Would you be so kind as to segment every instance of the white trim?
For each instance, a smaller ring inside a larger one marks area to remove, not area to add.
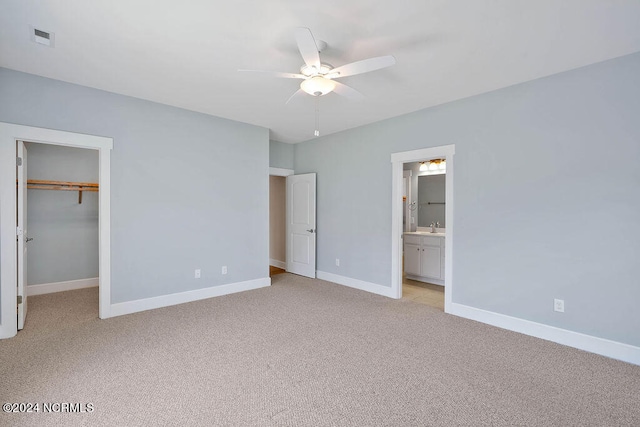
[[[16,218],[15,167],[16,141],[21,140],[25,141],[82,148],[97,149],[99,153],[99,224],[99,272],[100,276],[99,309],[100,318],[110,317],[109,311],[110,301],[110,177],[110,151],[113,147],[113,139],[109,138],[0,122],[0,236],[6,236],[0,240],[0,338],[8,338],[17,334],[17,318],[15,314],[17,266],[16,262],[17,244],[15,237]]]
[[[402,201],[401,197],[402,193],[403,162],[392,162],[392,228],[391,273],[391,282],[392,298],[399,299],[402,297],[402,267],[403,241],[402,216]],[[393,161],[394,155],[391,156]]]
[[[316,274],[318,279],[328,281],[345,286],[361,290],[380,295],[393,298],[393,293],[391,288],[377,284],[343,276],[321,271],[317,271]]]
[[[42,284],[28,285],[27,288],[27,292],[28,296],[40,295],[65,291],[74,290],[99,286],[99,277],[90,278]]]
[[[630,345],[559,328],[539,323],[476,308],[457,303],[452,303],[450,309],[450,314],[477,321],[505,329],[554,342],[601,355],[640,366],[640,347]]]
[[[131,301],[113,304],[111,306],[111,316],[118,316],[154,309],[196,301],[209,298],[266,287],[271,285],[271,279],[267,277],[263,278],[228,284],[166,295]]]
[[[273,259],[270,259],[270,266],[272,266],[277,267],[282,269],[286,269],[286,262]]]
[[[276,168],[270,167],[269,170],[269,175],[278,176],[289,176],[294,174],[295,173],[293,169]]]
[[[110,239],[111,235],[110,226],[110,197],[111,193],[110,186],[110,178],[111,174],[110,161],[111,150],[113,142],[110,137],[111,145],[109,149],[100,149],[99,154],[99,183],[100,187],[99,196],[99,318],[104,319],[111,317],[109,310],[111,303],[111,250]]]
[[[447,166],[445,188],[446,192],[445,199],[446,204],[445,213],[446,230],[445,241],[445,303],[444,312],[450,313],[452,301],[453,283],[452,267],[453,259],[453,242],[454,224],[453,220],[454,164],[455,145],[450,145],[400,152],[391,154],[392,170],[392,221],[391,228],[392,232],[391,287],[391,297],[398,299],[402,297],[402,214],[402,189],[403,167],[404,163],[424,161],[435,158],[445,158]]]

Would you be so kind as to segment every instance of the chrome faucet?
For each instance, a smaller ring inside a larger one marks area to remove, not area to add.
[[[436,223],[434,222],[433,221],[430,225],[431,229],[431,233],[436,233]]]

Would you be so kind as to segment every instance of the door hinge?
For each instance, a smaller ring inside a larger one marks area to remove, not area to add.
[[[22,164],[23,162],[21,157],[17,157],[16,161],[17,165],[18,166],[22,166]]]
[[[16,230],[16,232],[17,236],[21,236],[23,233],[23,229],[21,227],[17,227]]]
[[[17,298],[17,304],[19,305],[23,303],[23,297],[22,295],[18,295]]]

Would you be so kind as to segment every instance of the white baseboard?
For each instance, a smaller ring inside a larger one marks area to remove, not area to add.
[[[99,277],[94,278],[80,279],[68,281],[50,283],[30,285],[27,286],[27,296],[39,295],[86,288],[99,286]]]
[[[323,280],[332,282],[349,287],[369,292],[388,297],[393,298],[393,293],[391,287],[387,287],[373,283],[351,278],[322,271],[317,271],[317,278]]]
[[[216,286],[183,292],[114,304],[111,303],[109,317],[113,317],[128,314],[164,307],[220,296],[250,290],[266,287],[271,285],[271,279],[268,277],[258,279]]]
[[[273,259],[270,259],[270,266],[278,267],[279,268],[286,269],[286,262]]]
[[[473,320],[554,342],[601,355],[640,366],[640,347],[630,345],[563,329],[539,323],[509,316],[472,307],[452,302],[449,313],[454,315]]]

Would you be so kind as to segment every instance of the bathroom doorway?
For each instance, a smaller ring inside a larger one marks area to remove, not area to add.
[[[413,276],[428,277],[439,277],[440,283],[435,282],[432,286],[443,286],[444,299],[443,306],[445,312],[450,312],[453,282],[451,273],[452,269],[453,203],[453,178],[455,145],[449,145],[391,154],[392,171],[392,295],[399,299],[403,297],[403,281],[405,277],[405,270],[412,267]],[[432,160],[434,164],[441,162],[446,164],[444,200],[425,201],[426,205],[441,210],[444,206],[444,223],[444,227],[437,227],[439,220],[434,218],[427,227],[421,227],[418,223],[417,213],[414,214],[416,223],[415,234],[405,234],[406,221],[403,217],[407,209],[418,212],[418,198],[419,184],[415,184],[411,191],[415,198],[409,201],[416,207],[406,206],[407,200],[403,200],[403,181],[405,164],[416,163],[417,173],[414,178],[417,182],[421,162],[428,162]],[[412,250],[411,254],[404,254],[405,246]],[[423,286],[417,282],[414,286]],[[439,291],[439,287],[430,290]],[[440,273],[436,274],[438,268]]]
[[[446,162],[442,159],[428,159],[420,162],[407,162],[403,164],[403,187],[405,191],[403,198],[404,223],[403,250],[402,298],[433,307],[444,311],[444,237],[446,229],[445,206]]]

